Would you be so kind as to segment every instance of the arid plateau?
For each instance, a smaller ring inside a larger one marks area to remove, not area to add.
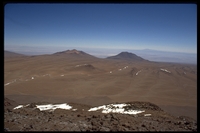
[[[174,116],[174,117],[185,116],[195,120],[197,120],[197,65],[176,63],[155,62],[146,60],[132,53],[122,52],[117,55],[106,58],[98,58],[84,52],[73,49],[51,54],[32,56],[27,56],[5,51],[4,54],[4,97],[18,103],[13,105],[23,104],[24,105],[34,103],[49,103],[53,104],[60,103],[73,103],[77,106],[79,104],[92,107],[101,106],[107,104],[118,103],[137,102],[152,103],[159,107],[162,110]],[[8,124],[7,120],[3,125],[12,130],[21,130]],[[43,128],[37,129],[40,130],[44,130]]]

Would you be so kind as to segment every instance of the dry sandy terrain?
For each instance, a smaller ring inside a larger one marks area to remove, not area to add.
[[[4,96],[21,104],[36,102],[41,102],[58,103],[70,102],[86,104],[91,106],[95,106],[117,102],[141,101],[154,103],[167,112],[177,116],[181,115],[190,117],[196,120],[197,118],[197,66],[188,64],[162,63],[146,61],[117,60],[115,59],[101,59],[79,52],[69,51],[50,55],[30,56],[21,56],[13,58],[9,57],[5,57],[4,62]]]

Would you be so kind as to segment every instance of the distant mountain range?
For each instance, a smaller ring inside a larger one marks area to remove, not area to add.
[[[58,52],[57,52],[50,55],[59,56],[73,58],[98,58],[94,56],[89,54],[82,51],[79,51],[75,49],[71,50],[69,50]],[[135,54],[127,52],[122,52],[117,55],[113,56],[111,56],[107,57],[106,59],[122,60],[138,61],[146,61],[146,60],[140,57]],[[4,51],[5,57],[11,57],[26,56],[24,55],[8,51]]]
[[[73,50],[68,50],[54,53],[52,54],[47,54],[49,55],[53,55],[72,58],[74,57],[77,58],[87,58],[85,57],[93,58],[97,58],[116,59],[121,60],[123,59],[135,61],[141,61],[146,60],[150,61],[163,62],[167,62],[184,63],[197,64],[197,54],[190,53],[186,53],[170,52],[153,50],[149,49],[139,50],[122,50],[127,52],[121,52],[120,54],[120,50],[115,50],[101,49],[95,50],[91,49],[87,49],[83,50],[88,52],[86,54],[86,52],[75,50],[77,49],[71,49]],[[5,51],[4,52],[4,56],[7,57],[16,57],[25,56],[27,55],[20,54],[15,52]],[[119,53],[118,55],[116,54]]]

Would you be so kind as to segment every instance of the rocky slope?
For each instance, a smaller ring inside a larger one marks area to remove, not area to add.
[[[182,116],[178,117],[173,116],[165,112],[156,105],[151,103],[145,102],[130,102],[125,104],[128,105],[121,108],[113,105],[115,104],[104,106],[110,109],[115,108],[115,112],[117,109],[126,111],[137,110],[144,111],[141,113],[135,114],[109,113],[102,113],[103,108],[96,111],[89,111],[92,107],[87,105],[72,103],[68,103],[72,108],[67,110],[65,109],[45,110],[41,111],[41,108],[36,108],[40,105],[48,104],[46,103],[33,103],[25,105],[23,108],[13,109],[17,104],[13,101],[6,98],[4,100],[4,131],[197,131],[197,122],[190,118]],[[117,103],[121,106],[122,104]]]

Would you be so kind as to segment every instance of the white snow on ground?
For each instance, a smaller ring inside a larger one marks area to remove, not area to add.
[[[12,81],[5,84],[3,85],[6,86],[12,83],[17,82],[17,80],[20,81],[28,81],[32,79],[36,79],[35,78],[35,77],[39,77],[40,76],[37,76],[33,77],[32,77],[28,79],[20,79],[22,78],[18,79],[15,79]],[[50,74],[46,74],[44,75],[40,75],[44,77],[45,76],[52,76]],[[63,75],[65,74],[61,75],[59,76],[65,76]]]
[[[16,79],[8,83],[4,84],[4,86],[6,86],[12,83],[16,82]]]
[[[126,66],[122,69],[124,69],[128,68],[128,66]]]
[[[37,109],[38,107],[40,111],[48,110],[53,111],[58,108],[63,109],[67,109],[68,110],[72,108],[72,106],[70,106],[65,103],[63,104],[59,104],[51,105],[53,104],[41,105],[36,105]],[[29,106],[29,104],[25,105],[26,106],[22,105],[19,105],[16,107],[12,109],[17,109]],[[78,109],[73,109],[73,111],[77,110]]]
[[[17,109],[25,107],[23,105],[19,105],[16,107],[12,109]]]
[[[144,114],[144,116],[151,116],[151,114]]]
[[[16,107],[12,109],[17,109],[29,106],[31,104],[26,104],[28,105],[23,106],[25,105],[19,105]]]
[[[110,104],[108,105],[104,105],[97,107],[90,108],[88,111],[93,111],[102,110],[102,113],[108,113],[112,112],[113,113],[130,114],[136,114],[141,113],[146,111],[144,110],[130,110],[132,109],[125,111],[126,110],[122,107],[129,106],[129,104]],[[56,104],[52,105],[54,104],[40,105],[36,105],[36,109],[37,108],[41,111],[50,110],[48,111],[53,111],[58,108],[63,109],[69,110],[71,109],[73,110],[71,111],[75,111],[78,109],[72,109],[72,108],[72,106],[68,105],[65,103],[63,104]],[[25,105],[20,105],[12,109],[17,109],[22,108],[30,105],[28,103],[27,105],[23,106]],[[146,114],[143,116],[149,116],[152,114]],[[84,111],[84,109],[81,110]]]
[[[125,68],[119,69],[118,70],[120,71],[124,69],[128,68],[128,66],[123,67]]]
[[[171,72],[165,69],[163,69],[161,68],[160,70],[170,73],[171,73]]]
[[[10,84],[11,83],[8,83],[4,84],[4,86],[6,86]]]
[[[135,110],[131,110],[125,111],[126,110],[122,107],[127,106],[127,104],[108,104],[110,105],[105,105],[97,107],[91,108],[87,111],[94,111],[101,110],[102,108],[102,113],[111,113],[109,112],[115,113],[130,114],[136,114],[141,113],[146,111]]]
[[[141,70],[137,72],[136,75],[138,75],[141,71]]]
[[[72,106],[70,106],[65,103],[63,104],[59,104],[51,105],[53,104],[41,105],[36,105],[38,109],[39,107],[40,111],[46,110],[50,110],[53,111],[58,108],[63,109],[67,109],[67,110],[72,108]]]
[[[112,73],[112,71],[109,72]]]
[[[80,65],[76,65],[75,67],[85,66],[89,64],[82,64]]]

